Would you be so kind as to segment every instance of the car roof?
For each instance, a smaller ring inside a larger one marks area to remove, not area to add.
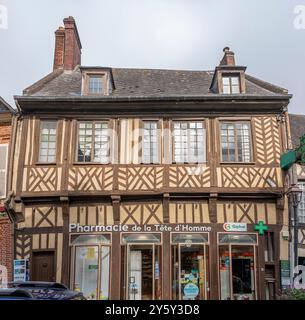
[[[24,282],[13,282],[9,284],[13,287],[24,288],[30,288],[49,289],[55,289],[68,290],[68,288],[63,284],[55,282],[49,282],[31,281],[28,281]]]
[[[11,288],[7,288],[9,289],[0,289],[0,297],[11,297],[28,298],[32,299],[34,298],[32,294],[28,291],[26,290]]]

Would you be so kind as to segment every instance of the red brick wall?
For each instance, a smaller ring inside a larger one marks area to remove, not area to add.
[[[13,253],[13,226],[10,221],[8,217],[0,217],[0,264],[6,266],[8,270],[8,274],[9,278],[8,281],[12,281],[12,275]],[[11,135],[11,125],[8,121],[4,123],[0,123],[0,144],[5,144],[9,143]],[[3,204],[0,200],[0,207],[3,208]]]
[[[0,265],[5,265],[8,270],[8,281],[12,281],[12,275],[13,253],[13,226],[8,218],[0,218]]]
[[[11,124],[9,123],[0,123],[0,144],[2,144],[9,143],[11,134]]]

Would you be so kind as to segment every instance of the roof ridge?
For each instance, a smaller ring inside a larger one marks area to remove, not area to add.
[[[272,84],[271,83],[260,79],[256,77],[252,76],[248,74],[245,74],[246,79],[251,82],[257,85],[274,93],[284,94],[288,94],[288,90],[279,86]]]
[[[174,72],[172,71],[187,72],[207,72],[205,73],[213,72],[214,74],[214,70],[203,70],[185,69],[172,69],[154,68],[140,68],[134,67],[136,68],[118,67],[113,67],[97,66],[80,66],[80,68],[85,69],[92,69],[96,68],[117,70],[128,70],[145,71],[143,70],[152,71],[169,71]]]

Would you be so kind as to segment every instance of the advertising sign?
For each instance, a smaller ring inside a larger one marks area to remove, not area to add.
[[[224,223],[223,227],[225,231],[232,232],[247,232],[247,224],[245,223]]]
[[[187,299],[194,299],[198,296],[199,292],[199,290],[198,286],[192,283],[190,283],[185,286],[183,291],[184,293],[184,298]]]
[[[13,272],[14,282],[24,282],[29,280],[29,261],[26,259],[21,259],[19,260],[14,260],[14,268]]]

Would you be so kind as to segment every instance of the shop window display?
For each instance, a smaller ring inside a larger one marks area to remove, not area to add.
[[[236,245],[226,245],[224,246],[219,246],[219,263],[220,285],[220,294],[222,300],[228,300],[232,299],[237,300],[252,300],[256,298],[255,293],[255,251],[254,246]]]
[[[83,292],[85,297],[90,300],[105,300],[109,299],[109,283],[110,253],[110,246],[103,245],[110,242],[110,235],[104,235],[96,236],[87,235],[85,236],[77,236],[72,243],[74,250],[74,280],[73,284],[74,290]]]
[[[172,241],[172,299],[187,300],[203,300],[208,299],[208,290],[209,286],[208,279],[208,246],[203,243],[208,243],[208,237],[204,234],[172,234]]]

